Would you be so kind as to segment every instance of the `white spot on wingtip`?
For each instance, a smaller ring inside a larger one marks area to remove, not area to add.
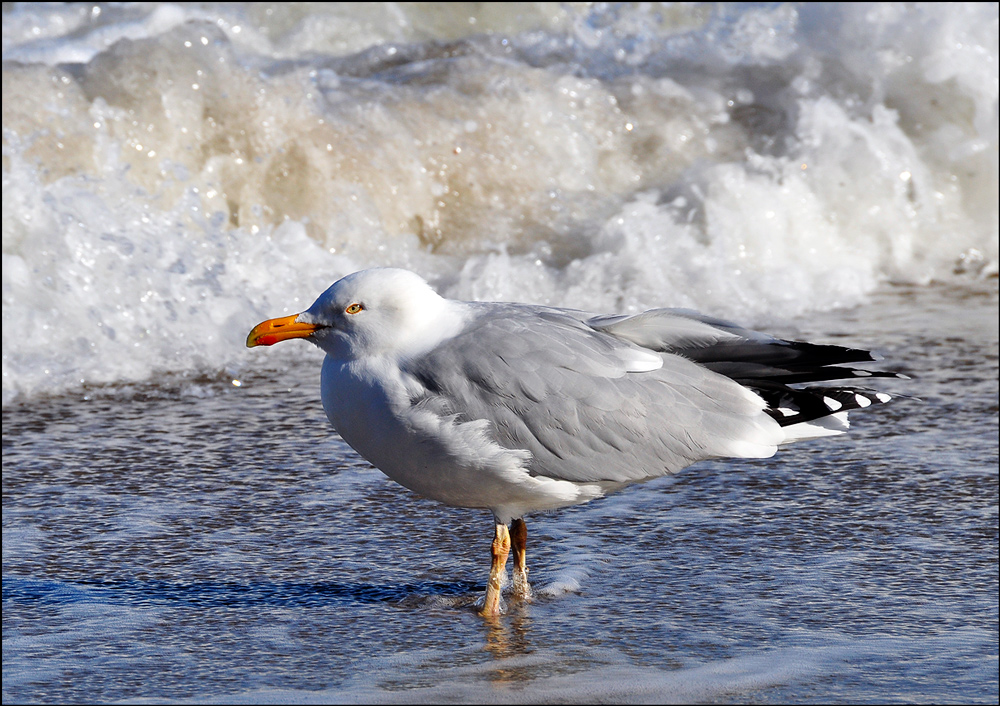
[[[868,398],[860,394],[855,394],[856,401],[860,408],[865,408],[871,405],[872,401]]]
[[[824,396],[823,400],[827,407],[832,411],[836,411],[842,408],[843,404],[836,400],[832,398]]]
[[[788,408],[784,407],[778,407],[777,411],[786,417],[794,416],[798,411]]]
[[[892,399],[891,395],[884,393],[875,393],[875,397],[882,403],[886,403]]]
[[[642,372],[648,372],[660,369],[663,365],[663,360],[659,355],[652,353],[639,352],[637,351],[634,356],[625,360],[626,371],[631,373]]]
[[[862,377],[867,377],[872,375],[871,372],[863,370],[854,370],[852,371],[855,376]]]

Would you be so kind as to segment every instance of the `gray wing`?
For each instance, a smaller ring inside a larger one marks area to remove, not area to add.
[[[528,467],[533,473],[578,482],[629,482],[677,471],[701,459],[724,456],[769,457],[782,436],[776,424],[762,412],[762,400],[738,384],[678,355],[652,352],[645,347],[591,326],[583,313],[521,305],[478,305],[478,314],[466,331],[405,366],[405,371],[418,381],[421,392],[411,401],[444,415],[456,415],[460,421],[489,420],[496,442],[507,448],[529,450],[533,458]]]
[[[684,309],[654,309],[635,316],[599,316],[588,319],[587,323],[595,329],[655,351],[674,353],[694,361],[753,390],[766,400],[769,412],[781,426],[787,427],[829,417],[833,411],[845,412],[887,402],[889,395],[862,388],[824,385],[803,387],[803,383],[878,377],[907,377],[894,372],[854,368],[848,364],[877,361],[876,357],[869,351],[845,347],[784,340],[725,321]]]

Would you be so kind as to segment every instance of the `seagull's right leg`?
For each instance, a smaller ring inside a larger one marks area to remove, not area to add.
[[[510,526],[510,533],[514,560],[513,573],[513,595],[525,600],[531,599],[531,592],[527,576],[528,570],[526,564],[526,549],[527,533],[526,524],[521,517],[513,521]]]
[[[510,533],[506,524],[497,521],[495,535],[491,548],[492,560],[490,575],[484,604],[480,614],[484,616],[495,616],[501,614],[501,590],[506,574],[506,564],[511,545]]]

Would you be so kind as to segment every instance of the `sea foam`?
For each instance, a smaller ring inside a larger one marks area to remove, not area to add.
[[[471,15],[467,6],[293,6],[265,11],[253,4],[181,5],[151,3],[133,6],[21,5],[5,10],[3,84],[3,403],[92,385],[151,380],[164,373],[237,375],[252,360],[241,345],[248,329],[260,319],[298,311],[340,275],[371,265],[396,265],[418,270],[450,297],[531,301],[611,312],[675,304],[760,325],[834,307],[856,306],[885,282],[962,281],[997,275],[998,10],[993,4],[762,6],[493,6]]]

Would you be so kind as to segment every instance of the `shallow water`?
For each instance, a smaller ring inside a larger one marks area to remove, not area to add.
[[[491,526],[487,513],[448,508],[414,496],[359,459],[330,432],[317,399],[318,364],[245,376],[237,389],[228,381],[180,379],[168,385],[99,390],[3,409],[3,699],[8,703],[167,700],[270,702],[602,701],[607,702],[994,702],[997,697],[997,292],[995,280],[974,291],[944,287],[888,289],[869,306],[811,319],[829,341],[882,344],[887,366],[912,373],[914,380],[886,380],[881,389],[913,395],[859,415],[849,436],[790,446],[772,460],[704,463],[596,502],[528,519],[531,575],[537,598],[492,621],[479,618],[473,605],[485,587]]]

